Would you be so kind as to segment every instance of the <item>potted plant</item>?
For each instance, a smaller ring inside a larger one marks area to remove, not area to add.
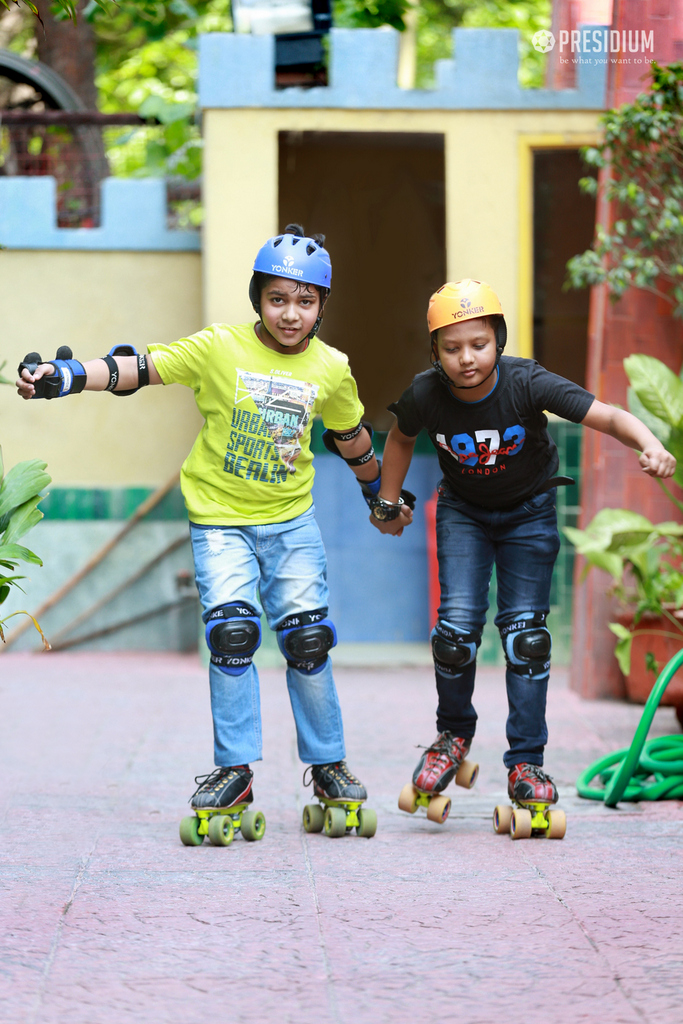
[[[683,645],[683,525],[673,521],[654,524],[640,514],[624,509],[605,509],[597,514],[584,531],[567,527],[564,532],[589,564],[609,572],[614,581],[612,591],[622,603],[623,611],[609,627],[617,637],[615,654],[625,678],[628,696],[639,703],[646,700],[660,669]],[[677,458],[676,484],[683,487],[683,381],[658,359],[639,353],[623,360],[630,384],[628,399],[630,410],[641,419]],[[665,694],[663,703],[674,704],[683,723],[683,674],[683,670],[674,677]],[[675,507],[683,512],[683,504],[663,481],[658,481]]]

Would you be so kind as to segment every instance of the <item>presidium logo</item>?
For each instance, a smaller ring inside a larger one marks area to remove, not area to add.
[[[554,48],[556,41],[554,35],[550,30],[539,30],[532,37],[532,44],[536,50],[542,53],[550,52]]]
[[[560,63],[587,63],[591,64],[622,63],[651,63],[654,52],[654,31],[624,30],[620,31],[603,27],[589,28],[583,27],[571,30],[560,30],[557,40],[551,30],[538,30],[531,38],[532,45],[538,52],[545,53],[552,51],[557,43],[560,56]],[[607,58],[607,54],[643,54],[650,53],[651,57],[613,57]],[[601,58],[587,57],[588,54],[603,54]],[[575,56],[571,58],[563,56],[568,50]]]

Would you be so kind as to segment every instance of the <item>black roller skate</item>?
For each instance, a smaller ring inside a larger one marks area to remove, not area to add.
[[[449,730],[438,734],[432,745],[426,748],[420,759],[413,775],[413,782],[404,786],[399,797],[398,808],[412,814],[421,806],[426,807],[428,819],[440,824],[444,823],[448,816],[451,806],[451,798],[439,795],[455,777],[456,785],[470,789],[475,783],[479,769],[478,764],[465,760],[470,748],[471,740],[454,736]]]
[[[308,832],[324,832],[328,837],[339,837],[351,832],[354,826],[358,835],[368,838],[374,836],[377,826],[376,812],[360,806],[367,798],[366,788],[348,769],[344,761],[322,765],[313,765],[304,772],[304,786],[314,784],[314,794],[320,802],[316,804],[307,804],[304,809],[303,816],[304,829]],[[310,770],[311,775],[307,782],[306,775]]]
[[[561,809],[549,810],[550,805],[556,803],[558,799],[557,789],[552,779],[539,766],[527,763],[521,763],[510,769],[508,779],[508,794],[514,806],[501,805],[495,808],[493,818],[494,831],[500,834],[510,834],[512,839],[520,839],[535,836],[560,839],[564,837],[566,830],[566,815]]]
[[[197,846],[203,843],[204,836],[208,835],[210,842],[216,846],[228,846],[239,831],[245,840],[254,841],[262,839],[265,832],[265,817],[261,811],[246,810],[254,800],[252,790],[253,774],[248,765],[218,767],[212,773],[194,778],[198,785],[190,801],[197,814],[183,818],[180,824],[180,839],[184,846]]]

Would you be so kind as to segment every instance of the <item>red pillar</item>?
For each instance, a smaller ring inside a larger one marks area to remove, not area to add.
[[[640,351],[659,358],[678,374],[683,360],[683,328],[671,316],[671,306],[654,296],[631,288],[616,305],[610,301],[603,288],[595,288],[591,297],[588,348],[587,386],[600,401],[626,406],[627,378],[622,366],[624,357]],[[580,525],[584,527],[603,507],[621,507],[635,510],[655,521],[679,518],[657,483],[641,473],[635,453],[605,435],[586,430],[582,463],[582,513]],[[613,654],[614,638],[607,628],[614,607],[606,594],[612,579],[593,568],[582,581],[583,559],[577,559],[574,595],[574,625],[571,687],[587,698],[623,697],[623,681]],[[654,58],[661,64],[681,59],[683,52],[683,0],[614,0],[612,29],[620,31],[654,32]],[[644,64],[609,64],[608,107],[617,107],[632,100],[646,85]],[[610,223],[612,211],[604,201],[597,214],[602,223]]]

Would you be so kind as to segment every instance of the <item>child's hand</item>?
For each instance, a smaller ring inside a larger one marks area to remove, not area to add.
[[[41,363],[36,369],[35,374],[31,375],[26,367],[22,372],[21,376],[16,382],[18,394],[24,399],[28,400],[32,398],[35,392],[34,382],[41,379],[42,377],[54,375],[55,369],[53,365],[49,363]]]
[[[412,523],[413,517],[413,513],[409,506],[403,505],[399,515],[395,520],[381,522],[375,518],[372,514],[369,517],[370,522],[383,534],[395,536],[401,536],[404,528]]]
[[[661,445],[653,446],[644,449],[639,458],[639,462],[644,472],[653,477],[666,478],[672,477],[676,469],[676,458]]]

